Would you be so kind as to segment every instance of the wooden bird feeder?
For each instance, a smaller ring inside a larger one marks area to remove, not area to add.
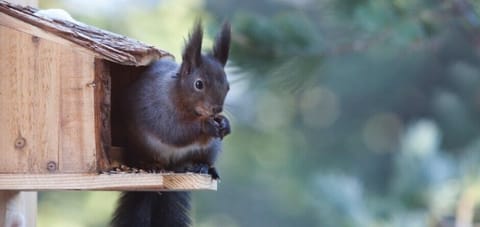
[[[216,182],[207,175],[162,173],[127,173],[107,174],[101,173],[121,164],[118,157],[125,140],[124,128],[118,111],[123,91],[150,62],[165,57],[173,57],[168,53],[129,38],[80,23],[66,20],[45,18],[36,14],[37,9],[30,7],[23,7],[0,0],[0,190],[173,190],[216,189]]]

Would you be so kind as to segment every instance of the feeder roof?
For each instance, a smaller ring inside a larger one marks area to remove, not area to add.
[[[42,11],[30,6],[21,6],[0,0],[0,12],[29,24],[54,35],[74,43],[93,52],[99,57],[118,64],[137,66],[147,65],[153,61],[165,56],[173,57],[169,53],[125,36],[104,30],[70,19],[64,19],[56,17],[49,17],[41,14]]]

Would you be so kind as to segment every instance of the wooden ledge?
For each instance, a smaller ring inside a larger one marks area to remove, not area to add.
[[[63,174],[0,174],[0,190],[42,191],[49,190],[89,190],[112,191],[166,191],[201,190],[217,190],[217,180],[212,180],[211,175],[186,173],[185,174],[167,173],[129,173],[107,174]]]

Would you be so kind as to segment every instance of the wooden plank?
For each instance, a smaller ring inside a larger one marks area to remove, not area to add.
[[[163,177],[163,186],[165,190],[173,191],[178,190],[195,190],[204,189],[213,190],[217,190],[217,181],[212,179],[210,175],[200,174],[168,174]]]
[[[67,49],[61,48],[58,57],[54,62],[58,62],[57,68],[59,69],[60,81],[60,151],[58,170],[63,173],[70,172],[96,172],[96,156],[95,121],[95,115],[94,108],[95,104],[94,97],[95,90],[94,71],[94,56],[78,52],[73,52]]]
[[[96,58],[95,61],[95,106],[95,136],[97,149],[97,153],[96,153],[98,170],[104,170],[111,169],[111,159],[108,152],[111,150],[112,141],[111,136],[111,85],[110,68],[106,61]]]
[[[21,82],[11,75],[18,70],[16,70],[16,61],[19,60],[17,56],[9,53],[15,53],[20,51],[20,48],[17,43],[18,34],[10,32],[10,29],[0,26],[0,54],[0,74],[0,104],[3,108],[0,112],[0,123],[3,127],[0,127],[0,152],[2,159],[0,159],[0,172],[26,172],[28,167],[27,162],[27,157],[28,153],[23,149],[15,149],[15,141],[17,136],[22,136],[18,130],[19,126],[15,118],[18,113],[19,109],[18,103],[16,102],[17,96],[21,95],[17,93],[16,88],[22,86],[18,84]],[[15,100],[11,99],[15,96]],[[28,64],[26,61],[24,64]]]
[[[91,190],[114,191],[120,190],[123,191],[133,191],[137,190],[146,191],[199,190],[217,190],[217,181],[211,179],[210,175],[185,173],[186,174],[162,173],[117,173],[115,174],[0,174],[0,190],[20,190],[24,191],[63,190]]]
[[[58,159],[59,127],[58,118],[59,120],[59,81],[60,73],[57,66],[57,59],[61,58],[59,51],[59,46],[50,42],[45,42],[37,37],[26,34],[20,34],[27,39],[23,42],[28,45],[23,46],[26,55],[25,58],[29,58],[29,61],[33,61],[33,67],[25,66],[19,61],[18,69],[23,70],[30,71],[32,75],[24,75],[24,78],[30,78],[24,82],[26,86],[20,89],[30,94],[24,102],[31,102],[30,106],[24,104],[23,109],[25,111],[30,109],[30,119],[24,122],[32,127],[30,131],[33,141],[38,143],[36,147],[32,147],[28,156],[29,172],[48,172],[47,163]]]
[[[0,113],[0,136],[0,156],[0,172],[47,172],[47,162],[58,160],[59,127],[58,123],[59,115],[59,91],[58,86],[59,80],[55,62],[58,48],[55,44],[44,42],[39,38],[0,25],[0,45],[1,49],[0,62],[0,103],[2,109]]]
[[[36,226],[37,200],[37,192],[30,192],[8,191],[0,191],[0,226],[11,227],[17,226],[21,227],[28,226]]]

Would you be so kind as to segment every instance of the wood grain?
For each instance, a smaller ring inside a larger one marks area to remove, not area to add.
[[[60,74],[58,74],[56,64],[52,61],[59,57],[54,44],[44,43],[36,37],[4,27],[0,25],[0,46],[1,50],[0,59],[0,93],[0,105],[2,109],[0,113],[0,136],[0,153],[2,157],[0,161],[0,172],[47,172],[46,163],[50,160],[58,160],[59,128],[59,98],[60,94],[58,88]],[[23,146],[14,145],[20,138],[25,142]]]
[[[35,173],[56,171],[71,172],[96,172],[96,159],[94,98],[95,86],[91,86],[94,81],[94,55],[84,51],[66,48],[53,41],[45,39],[4,26],[0,24],[0,69],[0,105],[2,109],[0,113],[1,133],[0,142],[0,172],[4,173],[23,172]],[[19,148],[14,145],[17,139],[24,139],[25,145]],[[54,168],[47,168],[48,163],[53,163]]]
[[[96,154],[97,164],[97,168],[99,171],[111,169],[111,158],[109,154],[112,142],[111,135],[111,80],[109,64],[104,60],[96,58],[94,63],[95,67],[95,112],[95,135],[97,150]]]
[[[132,191],[139,190],[144,191],[199,190],[217,190],[217,181],[211,179],[210,175],[196,174],[180,174],[166,173],[162,174],[140,173],[118,173],[116,174],[24,174],[0,174],[0,190],[44,191],[45,190],[80,190],[125,191]]]
[[[95,115],[94,108],[95,104],[94,97],[95,89],[94,82],[94,56],[79,52],[75,52],[62,48],[57,48],[59,52],[58,57],[54,61],[57,65],[57,74],[61,75],[59,80],[60,94],[60,143],[59,162],[58,169],[62,172],[96,172],[96,164]]]

